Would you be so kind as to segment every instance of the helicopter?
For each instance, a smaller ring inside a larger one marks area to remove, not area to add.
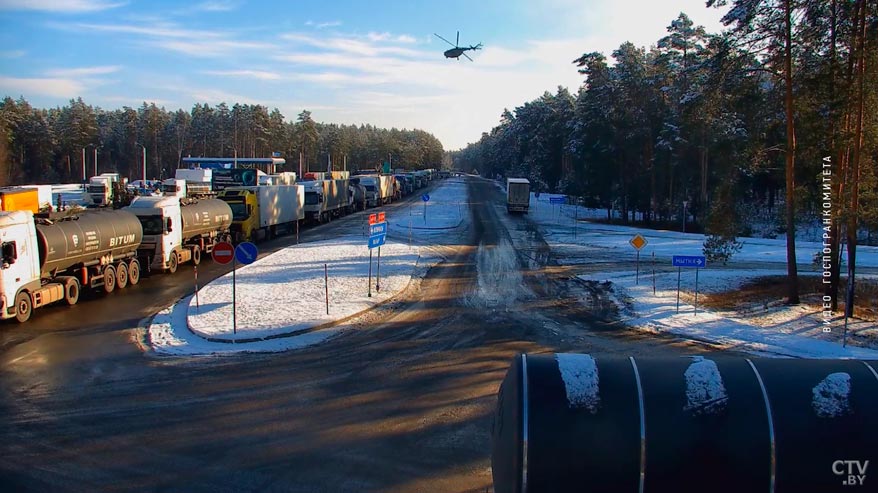
[[[472,61],[474,60],[467,55],[466,56],[465,51],[472,50],[478,50],[482,48],[482,44],[472,45],[468,47],[464,46],[459,46],[459,31],[457,31],[457,43],[452,43],[438,34],[434,33],[434,35],[441,39],[450,45],[454,46],[454,48],[446,50],[443,55],[447,58],[457,58],[458,60],[461,55]]]

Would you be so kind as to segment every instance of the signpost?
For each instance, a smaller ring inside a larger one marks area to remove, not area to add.
[[[423,194],[421,198],[424,203],[424,221],[426,224],[427,216],[427,202],[430,200],[430,196],[427,194]]]
[[[646,246],[648,242],[644,237],[637,233],[630,241],[629,239],[629,243],[636,251],[636,284],[639,284],[639,262],[640,250]]]
[[[550,197],[549,202],[552,207],[552,211],[553,217],[556,213],[556,210],[554,206],[557,205],[561,205],[563,211],[563,204],[566,203],[566,199],[565,195],[560,197]],[[560,221],[560,211],[557,215],[557,221]]]
[[[681,271],[683,267],[696,269],[695,294],[695,301],[694,312],[697,316],[698,283],[698,273],[700,268],[706,268],[706,258],[703,256],[693,256],[673,255],[672,260],[673,266],[678,267],[677,299],[676,312],[679,313],[680,282],[681,276]]]
[[[386,243],[387,225],[385,221],[386,217],[384,212],[380,212],[376,214],[370,214],[369,219],[369,235],[367,243],[370,255],[368,286],[368,297],[372,297],[371,290],[372,258],[372,249],[378,248],[378,262],[376,276],[376,292],[380,291],[380,246]]]

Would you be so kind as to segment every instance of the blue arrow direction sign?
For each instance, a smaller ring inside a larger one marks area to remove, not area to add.
[[[563,197],[550,197],[550,204],[562,204],[566,203],[566,197],[561,196]]]
[[[368,248],[371,249],[384,245],[386,238],[386,234],[380,234],[378,235],[374,235],[369,237],[368,242]]]
[[[703,256],[687,256],[673,255],[673,266],[679,267],[683,267],[706,268],[706,258]]]
[[[370,226],[370,236],[381,235],[385,235],[387,232],[387,225],[386,221],[381,223],[377,223]]]
[[[422,195],[422,199],[424,202],[428,202],[430,200],[430,196],[428,194],[424,194]]]
[[[250,242],[244,242],[235,247],[235,257],[238,263],[245,264],[251,264],[257,259],[258,251],[256,245]]]

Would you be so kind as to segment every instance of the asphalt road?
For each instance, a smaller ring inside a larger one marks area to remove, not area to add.
[[[589,288],[574,284],[556,265],[526,217],[505,218],[501,193],[487,180],[469,179],[470,222],[444,249],[447,260],[433,268],[417,289],[392,306],[363,319],[358,328],[322,345],[289,353],[187,358],[149,356],[136,342],[140,320],[192,291],[192,267],[186,265],[175,275],[158,275],[103,299],[88,300],[74,307],[41,308],[27,325],[4,324],[0,330],[0,481],[4,490],[43,491],[173,490],[178,491],[400,491],[491,491],[490,434],[497,389],[513,356],[519,352],[577,351],[634,355],[681,354],[705,351],[703,347],[630,332],[607,320],[609,312],[597,293],[591,306],[570,302]],[[303,242],[362,224],[362,214],[303,232]],[[226,271],[208,262],[198,269],[202,283]],[[295,241],[288,237],[260,246],[267,252]]]

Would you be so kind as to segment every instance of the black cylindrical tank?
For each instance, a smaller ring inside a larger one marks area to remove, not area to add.
[[[232,223],[232,212],[230,207],[226,202],[219,199],[204,199],[181,207],[183,239],[184,241],[195,236],[216,231],[228,231]]]
[[[526,492],[597,491],[752,492],[853,491],[850,486],[861,485],[868,489],[878,480],[878,369],[878,362],[843,360],[764,359],[708,355],[676,358],[626,358],[578,354],[518,355],[500,387],[494,423],[492,461],[495,492]]]
[[[74,219],[61,220],[50,224],[36,224],[37,239],[42,276],[50,275],[54,271],[62,271],[72,266],[91,263],[105,256],[122,257],[136,251],[142,240],[142,227],[136,215],[124,210],[91,211],[80,214]]]

